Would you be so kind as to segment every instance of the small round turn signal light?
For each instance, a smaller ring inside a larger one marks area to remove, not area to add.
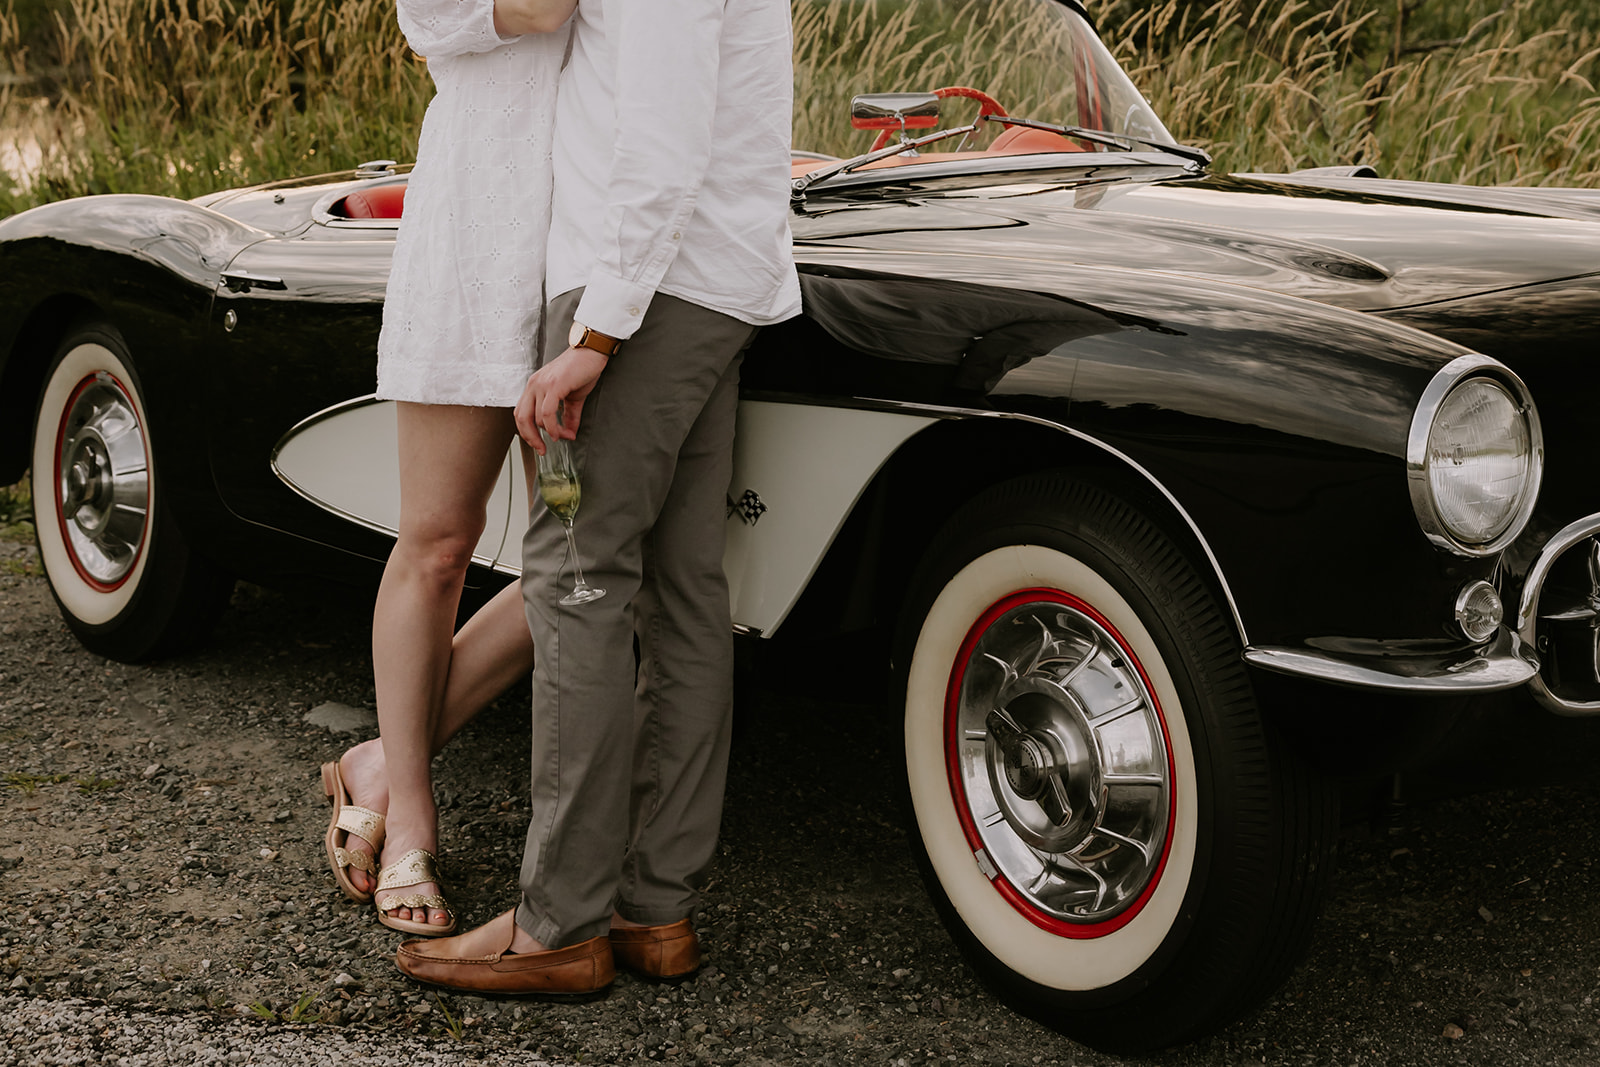
[[[1460,630],[1466,638],[1476,644],[1485,642],[1492,638],[1503,620],[1504,609],[1501,599],[1492,585],[1485,581],[1477,580],[1466,585],[1457,596],[1455,603],[1455,617]]]

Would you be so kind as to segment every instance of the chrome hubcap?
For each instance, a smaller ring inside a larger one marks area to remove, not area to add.
[[[992,609],[970,646],[953,704],[948,756],[979,864],[991,878],[1003,876],[1027,906],[1064,923],[1086,925],[1109,921],[1136,904],[1158,874],[1165,854],[1172,787],[1167,745],[1158,705],[1129,651],[1088,606],[1061,593],[1035,592],[1012,597]]]
[[[57,506],[65,536],[79,568],[92,583],[112,587],[126,577],[136,563],[144,541],[148,516],[148,464],[145,437],[130,397],[109,375],[99,374],[84,381],[74,393],[59,428]]]

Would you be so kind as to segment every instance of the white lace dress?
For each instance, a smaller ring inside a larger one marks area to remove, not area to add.
[[[542,311],[544,267],[550,213],[552,128],[556,90],[569,30],[507,39],[499,36],[493,26],[493,0],[398,0],[399,23],[411,47],[426,58],[437,92],[427,109],[397,237],[378,347],[378,397],[429,404],[511,407],[517,402],[533,367]]]

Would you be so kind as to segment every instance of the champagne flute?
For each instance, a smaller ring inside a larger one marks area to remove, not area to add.
[[[574,537],[574,521],[581,497],[581,484],[568,441],[553,439],[547,434],[542,434],[545,447],[545,453],[538,457],[537,480],[540,495],[547,509],[563,522],[576,576],[576,582],[572,591],[560,599],[559,603],[568,606],[591,602],[607,595],[605,590],[588,585],[582,572]]]

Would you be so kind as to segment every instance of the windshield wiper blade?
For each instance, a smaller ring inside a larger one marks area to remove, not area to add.
[[[941,130],[910,140],[894,143],[872,152],[837,162],[829,166],[809,172],[792,180],[791,200],[796,202],[804,200],[806,191],[811,185],[842,174],[848,173],[877,160],[889,158],[953,136],[963,136],[977,132],[979,125],[975,122],[969,125]]]
[[[1065,136],[1127,151],[1132,150],[1126,142],[1154,148],[1192,161],[1203,167],[1209,167],[1213,161],[1211,156],[1202,150],[1191,146],[1176,145],[1133,135],[1057,124],[1009,116],[987,114],[980,116],[983,120],[998,122],[1008,126],[1018,126],[1052,132]]]

